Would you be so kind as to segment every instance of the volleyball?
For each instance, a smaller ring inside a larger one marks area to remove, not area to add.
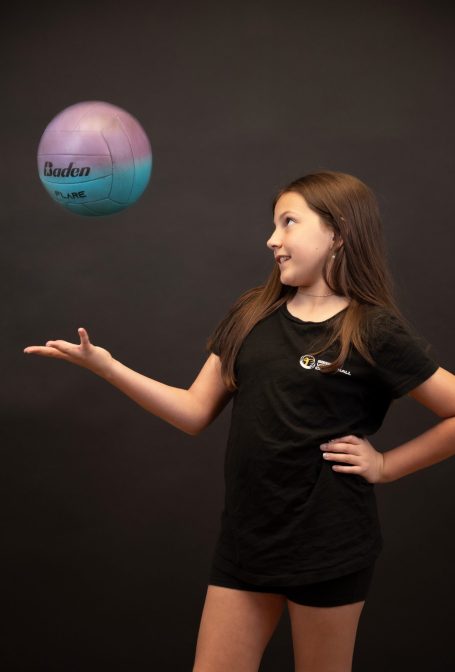
[[[152,171],[152,151],[148,137],[139,122],[127,111],[110,103],[99,101],[88,101],[74,104],[66,108],[54,117],[45,129],[40,141],[37,154],[38,168],[40,180],[52,199],[66,209],[79,215],[90,216],[111,215],[127,208],[137,201],[146,189]]]

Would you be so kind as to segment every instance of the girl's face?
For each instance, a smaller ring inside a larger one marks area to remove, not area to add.
[[[280,197],[276,204],[274,215],[275,228],[273,234],[267,241],[267,247],[273,251],[277,264],[279,255],[287,255],[289,259],[278,264],[280,271],[282,283],[291,286],[313,286],[322,280],[322,269],[326,259],[335,252],[334,241],[334,230],[327,225],[318,214],[309,208],[303,196],[295,192],[287,192]]]

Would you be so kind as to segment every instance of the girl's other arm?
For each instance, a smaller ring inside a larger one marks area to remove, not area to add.
[[[455,375],[439,366],[435,373],[408,394],[417,401],[431,410],[443,420],[425,432],[413,439],[395,448],[383,453],[383,473],[380,482],[387,483],[447,459],[455,454]]]

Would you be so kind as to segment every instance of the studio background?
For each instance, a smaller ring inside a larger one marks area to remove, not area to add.
[[[439,365],[455,372],[453,298],[454,120],[454,9],[448,2],[283,2],[100,2],[16,4],[2,10],[2,269],[1,565],[1,666],[7,672],[191,670],[199,625],[224,496],[223,463],[232,402],[201,436],[189,436],[150,414],[100,378],[66,362],[25,355],[23,348],[58,338],[78,343],[77,327],[85,326],[91,339],[131,369],[170,385],[188,389],[206,360],[205,343],[211,331],[241,293],[264,282],[275,262],[265,243],[273,229],[272,198],[281,186],[305,173],[328,169],[354,174],[370,186],[378,196],[400,308],[432,346]],[[455,616],[453,483],[455,463],[452,459],[376,489],[385,544],[359,625],[353,671],[455,670],[452,626]],[[132,208],[110,217],[79,217],[53,203],[39,181],[36,164],[37,145],[48,122],[65,107],[84,100],[103,100],[124,108],[139,120],[152,142],[152,176],[146,192]],[[395,401],[381,430],[369,440],[379,451],[396,447],[438,422],[438,418],[408,397]],[[293,671],[292,643],[286,611],[264,655],[260,672]]]

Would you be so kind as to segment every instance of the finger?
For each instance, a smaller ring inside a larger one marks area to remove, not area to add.
[[[359,444],[355,444],[351,443],[338,441],[337,443],[330,442],[320,445],[320,450],[329,450],[333,452],[346,452],[346,451],[355,455],[360,455],[359,448]]]
[[[58,340],[54,341],[48,341],[45,345],[62,353],[71,354],[71,349],[79,347],[64,340]]]
[[[24,349],[24,353],[41,355],[43,356],[57,358],[66,359],[66,356],[59,352],[59,350],[53,347],[39,346],[29,346]]]
[[[339,465],[335,464],[336,465],[332,465],[332,470],[349,474],[356,474],[361,475],[361,472],[359,467],[355,467]]]
[[[31,354],[46,352],[48,352],[52,349],[50,347],[42,346],[27,346],[23,351],[24,353]]]
[[[355,463],[357,455],[346,453],[340,453],[324,452],[323,455],[324,459],[329,460],[333,459],[337,461],[344,462]]]
[[[79,328],[78,331],[80,338],[81,344],[83,347],[87,347],[90,343],[89,337],[87,331],[83,328]]]

